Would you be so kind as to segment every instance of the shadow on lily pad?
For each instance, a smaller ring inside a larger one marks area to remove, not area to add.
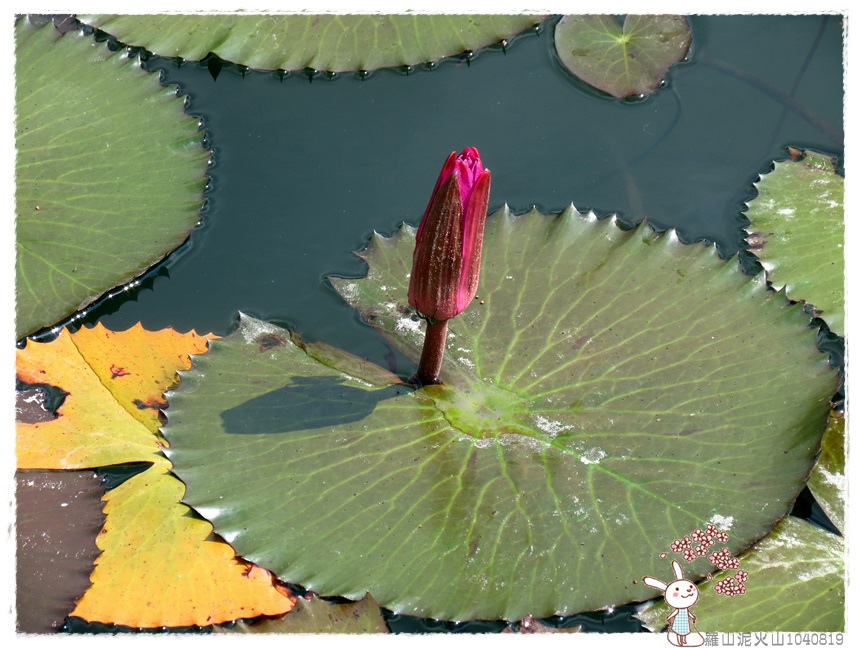
[[[334,376],[293,376],[291,384],[267,393],[225,411],[221,415],[225,431],[229,434],[278,434],[324,428],[330,428],[359,421],[369,416],[380,402],[400,395],[410,390],[400,384],[380,389],[368,390],[345,384],[341,378]]]

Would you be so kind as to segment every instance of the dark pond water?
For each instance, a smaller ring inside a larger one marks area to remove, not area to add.
[[[378,71],[365,80],[346,74],[333,79],[242,70],[225,63],[213,80],[218,62],[182,64],[154,57],[145,64],[189,96],[188,111],[203,118],[215,159],[202,222],[186,247],[148,275],[141,287],[98,305],[81,321],[123,330],[139,321],[148,329],[167,327],[228,334],[239,309],[384,364],[389,348],[335,293],[325,280],[328,275],[361,276],[366,267],[352,252],[363,248],[373,229],[390,235],[401,222],[418,223],[446,154],[475,145],[493,174],[491,210],[506,203],[517,213],[536,205],[544,211],[559,211],[570,203],[605,214],[618,213],[627,225],[646,219],[659,229],[676,227],[683,241],[713,241],[725,257],[743,250],[744,202],[754,195],[752,184],[789,145],[843,155],[842,22],[839,16],[715,16],[691,18],[694,37],[689,61],[672,68],[666,86],[655,95],[637,102],[619,102],[582,86],[556,64],[552,46],[552,22],[502,48],[487,49],[470,61],[449,59],[433,70]],[[396,631],[500,631],[506,624],[453,626],[389,615],[388,624]],[[630,613],[592,616],[580,621],[590,629],[632,630]]]
[[[493,174],[491,210],[506,203],[517,213],[536,205],[545,211],[559,211],[570,203],[602,213],[617,213],[631,225],[646,218],[658,228],[676,227],[683,241],[714,240],[724,255],[734,255],[743,244],[743,201],[753,196],[752,183],[789,144],[842,155],[842,27],[840,16],[692,17],[694,37],[690,60],[671,69],[666,87],[642,102],[626,103],[602,96],[576,82],[554,59],[551,22],[517,39],[504,54],[500,48],[485,50],[470,62],[449,59],[431,71],[378,71],[365,80],[349,74],[330,79],[295,73],[282,79],[276,73],[241,70],[226,64],[214,80],[208,65],[152,58],[146,65],[189,96],[188,111],[203,118],[215,159],[202,226],[193,232],[189,246],[129,296],[108,301],[86,318],[120,330],[140,321],[148,328],[172,327],[224,334],[230,330],[237,310],[290,327],[381,363],[388,346],[347,307],[324,280],[328,274],[361,276],[366,266],[351,253],[363,247],[373,229],[390,235],[401,221],[417,225],[446,154],[475,145]]]

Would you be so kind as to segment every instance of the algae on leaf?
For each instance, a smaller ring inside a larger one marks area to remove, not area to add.
[[[128,282],[180,246],[198,220],[209,155],[203,148],[198,120],[185,114],[183,99],[159,83],[157,75],[144,72],[138,62],[77,31],[61,35],[50,23],[36,28],[23,17],[16,23],[16,251],[16,339],[56,322],[87,305],[112,288]]]
[[[243,315],[236,332],[218,341],[183,374],[180,388],[169,394],[168,455],[188,489],[185,497],[244,557],[318,593],[360,599],[367,592],[393,612],[453,620],[559,616],[652,597],[653,591],[634,580],[660,565],[659,552],[680,532],[719,518],[732,520],[730,548],[736,553],[770,531],[801,490],[817,453],[837,378],[816,346],[801,309],[702,245],[682,245],[673,232],[658,236],[645,226],[629,231],[571,209],[552,217],[535,212],[517,218],[504,209],[487,219],[479,297],[450,324],[442,384],[414,390],[392,375],[333,348],[295,342],[288,331]],[[405,225],[392,239],[376,235],[363,256],[370,266],[367,279],[333,279],[334,287],[404,354],[416,358],[421,348],[420,324],[405,300],[415,232]]]

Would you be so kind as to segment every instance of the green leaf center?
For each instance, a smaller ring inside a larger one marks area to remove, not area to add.
[[[452,427],[477,439],[497,438],[506,435],[517,434],[536,438],[538,434],[529,418],[530,404],[509,391],[504,390],[487,383],[479,383],[465,390],[446,385],[432,385],[424,388],[427,393]]]

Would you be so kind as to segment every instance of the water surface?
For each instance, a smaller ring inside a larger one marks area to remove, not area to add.
[[[688,61],[671,68],[665,88],[639,102],[621,102],[577,83],[554,59],[551,21],[540,32],[521,35],[503,53],[500,46],[483,51],[470,62],[451,58],[431,70],[380,70],[363,80],[350,74],[327,77],[242,70],[226,64],[214,80],[206,63],[183,63],[153,57],[146,65],[189,96],[188,111],[203,118],[214,157],[207,208],[186,249],[139,289],[96,308],[86,320],[122,330],[140,320],[147,329],[169,327],[226,334],[234,324],[237,309],[382,362],[388,346],[347,307],[325,281],[326,275],[363,276],[366,266],[351,253],[364,247],[373,229],[391,235],[401,221],[417,225],[443,161],[448,152],[476,145],[493,174],[491,210],[506,203],[517,213],[536,205],[545,211],[559,211],[570,203],[603,214],[616,213],[629,225],[647,218],[657,229],[676,227],[683,241],[714,241],[723,255],[734,255],[743,245],[743,201],[753,196],[752,183],[776,159],[784,159],[787,144],[842,155],[842,24],[839,16],[703,16],[691,18],[694,42]]]

